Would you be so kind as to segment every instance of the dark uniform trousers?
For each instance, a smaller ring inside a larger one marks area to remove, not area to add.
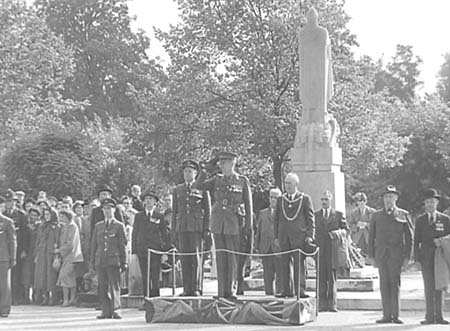
[[[9,261],[7,262],[0,262],[0,314],[10,314],[12,300],[11,295],[11,270],[9,266]]]
[[[160,280],[161,264],[162,255],[151,252],[150,255],[150,277],[148,280],[148,257],[145,255],[138,255],[138,259],[141,272],[142,276],[144,292],[144,296],[155,297],[160,296],[160,288],[159,284]]]
[[[107,267],[97,266],[98,284],[98,291],[102,309],[102,313],[109,316],[116,310],[120,308],[120,268],[117,266],[105,266]]]
[[[180,253],[195,253],[195,255],[181,255],[182,272],[183,280],[184,292],[191,294],[196,291],[201,291],[201,278],[202,276],[201,271],[202,261],[202,257],[200,253],[202,250],[202,233],[198,232],[181,232],[178,237],[180,249]]]
[[[426,304],[426,312],[425,319],[429,321],[438,321],[443,319],[442,311],[444,296],[444,291],[435,289],[435,279],[434,258],[436,247],[433,239],[447,236],[450,232],[450,220],[448,216],[438,211],[435,216],[436,220],[430,220],[428,214],[421,215],[416,221],[414,244],[414,253],[416,262],[420,262],[422,271],[422,275],[424,283],[424,288]]]
[[[233,251],[239,251],[240,243],[240,235],[230,235],[218,233],[214,233],[213,236],[215,244],[216,252],[217,277],[218,279],[218,296],[225,297],[236,294],[238,262],[238,258],[236,254],[220,251],[220,249],[225,249]]]
[[[383,310],[383,316],[386,317],[392,316],[394,319],[399,317],[400,300],[399,296],[401,280],[401,269],[403,261],[402,259],[398,259],[398,254],[393,254],[392,249],[386,249],[384,257],[379,259],[378,265],[380,280],[380,288]]]

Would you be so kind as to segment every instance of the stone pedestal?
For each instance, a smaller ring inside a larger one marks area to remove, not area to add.
[[[291,151],[291,156],[293,171],[299,176],[300,182],[300,190],[311,196],[315,210],[319,209],[321,205],[320,199],[324,191],[328,190],[332,192],[334,197],[332,201],[332,207],[344,213],[345,213],[345,186],[344,175],[341,171],[342,157],[342,150],[337,146],[332,147],[315,144],[307,144],[294,147]]]

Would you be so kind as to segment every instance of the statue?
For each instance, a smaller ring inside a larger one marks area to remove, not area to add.
[[[297,127],[296,145],[311,144],[334,146],[337,142],[337,138],[339,131],[337,123],[332,114],[328,114],[327,105],[333,94],[333,80],[331,54],[331,46],[328,33],[326,29],[318,25],[318,12],[312,7],[307,14],[307,24],[301,29],[299,34],[300,72],[300,96],[303,107],[303,112],[301,122]]]

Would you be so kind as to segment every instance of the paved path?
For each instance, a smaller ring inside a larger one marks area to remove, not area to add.
[[[449,331],[450,327],[442,325],[422,326],[418,323],[423,317],[423,313],[411,312],[404,312],[401,317],[404,321],[405,325],[378,325],[373,322],[380,317],[380,312],[370,311],[341,311],[337,313],[321,313],[316,322],[301,326],[284,327],[260,325],[238,325],[200,324],[146,324],[144,318],[144,313],[135,309],[124,309],[122,313],[124,318],[120,320],[98,320],[94,317],[99,314],[92,309],[69,307],[71,308],[30,306],[14,306],[10,317],[6,319],[0,319],[0,330],[10,331],[21,330],[40,330],[44,331],[59,330],[67,331],[90,330],[96,331],[103,330],[159,330],[190,330],[203,331],[232,330],[272,330],[292,330],[331,331],[336,330],[341,331],[369,331],[373,330],[388,331],[394,330]],[[446,317],[450,319],[450,313],[446,311]]]

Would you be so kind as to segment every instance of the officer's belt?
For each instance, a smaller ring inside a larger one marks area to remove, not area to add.
[[[237,211],[240,205],[241,204],[234,204],[230,203],[227,199],[222,199],[215,202],[215,205],[225,210],[226,209],[230,210]]]

